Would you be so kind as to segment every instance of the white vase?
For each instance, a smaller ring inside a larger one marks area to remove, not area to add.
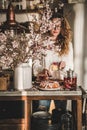
[[[22,64],[15,68],[14,77],[14,85],[15,89],[20,90],[27,90],[31,88],[32,88],[32,66],[28,63],[22,63]]]

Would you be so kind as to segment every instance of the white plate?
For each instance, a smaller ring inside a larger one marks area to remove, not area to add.
[[[47,90],[46,91],[52,90],[51,91],[57,90],[61,90],[60,86],[59,88],[47,88],[37,87],[41,90],[45,90],[43,91]]]

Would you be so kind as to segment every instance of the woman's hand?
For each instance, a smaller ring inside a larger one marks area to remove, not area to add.
[[[64,61],[61,61],[59,64],[58,68],[60,69],[60,70],[65,68],[66,64]]]

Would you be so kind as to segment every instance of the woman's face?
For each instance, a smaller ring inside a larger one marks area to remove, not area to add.
[[[59,18],[54,18],[52,21],[54,25],[54,26],[50,32],[52,36],[56,37],[60,34],[61,30],[61,19]]]

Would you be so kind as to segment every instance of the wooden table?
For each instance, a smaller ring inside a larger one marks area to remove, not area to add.
[[[73,109],[76,114],[75,116],[76,118],[76,124],[77,124],[76,128],[77,126],[76,130],[82,130],[82,92],[80,90],[74,91],[42,91],[36,90],[38,91],[11,91],[13,92],[8,91],[4,92],[0,92],[0,100],[24,100],[25,104],[24,102],[24,110],[25,108],[24,115],[25,115],[24,120],[24,127],[21,127],[21,130],[30,130],[31,110],[31,106],[32,100],[41,100],[45,99],[46,100],[50,99],[55,100],[55,99],[58,100],[56,99],[61,100],[72,100],[72,105],[74,109]],[[74,105],[75,102],[76,108]]]

